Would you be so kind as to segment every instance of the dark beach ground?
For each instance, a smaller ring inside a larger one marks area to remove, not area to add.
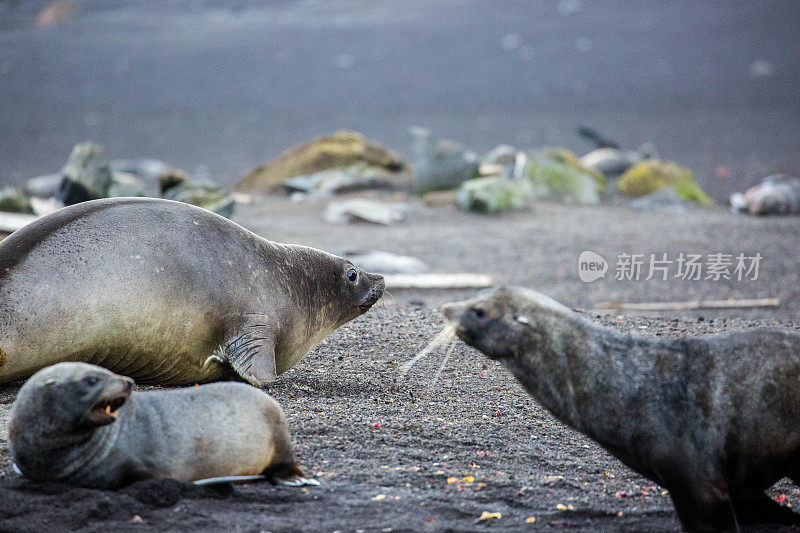
[[[115,493],[27,483],[11,473],[6,439],[9,410],[20,385],[0,386],[0,531],[87,530],[391,531],[572,529],[581,530],[675,531],[679,527],[669,499],[658,486],[631,472],[586,438],[564,427],[535,404],[502,368],[460,343],[435,388],[428,388],[440,358],[434,355],[415,366],[406,380],[399,379],[398,368],[431,340],[444,324],[437,308],[441,302],[467,295],[472,291],[410,292],[397,290],[373,310],[332,334],[299,365],[279,378],[268,390],[286,409],[302,465],[323,483],[305,490],[257,484],[219,491],[200,490],[171,481],[143,482]],[[269,239],[307,244],[335,251],[346,249],[380,249],[417,256],[439,271],[475,271],[493,274],[499,282],[531,286],[575,307],[590,308],[599,301],[623,299],[630,302],[779,296],[778,309],[588,315],[593,320],[618,329],[657,334],[694,335],[766,324],[800,325],[798,269],[800,219],[759,219],[733,215],[721,210],[694,211],[681,215],[635,212],[619,207],[568,207],[540,203],[530,212],[488,218],[461,213],[452,208],[428,209],[413,203],[408,222],[389,228],[362,225],[328,226],[320,218],[324,203],[292,203],[284,198],[272,198],[241,208],[235,219]],[[587,248],[604,256],[613,264],[619,253],[762,253],[759,281],[616,281],[608,279],[586,284],[577,279],[577,256]],[[785,481],[771,491],[800,506],[800,491]],[[501,513],[502,518],[475,522],[484,511]]]

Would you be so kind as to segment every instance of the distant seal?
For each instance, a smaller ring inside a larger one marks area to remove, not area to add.
[[[776,215],[774,216],[800,215],[800,179],[783,174],[775,174],[767,177],[759,184],[750,188],[744,193],[735,193],[731,197],[731,207],[734,212],[746,212],[753,215],[764,216]]]
[[[290,368],[333,330],[366,311],[383,295],[383,277],[367,273],[346,260],[310,247],[272,243],[228,220],[203,209],[179,202],[142,198],[117,198],[87,202],[61,209],[26,226],[0,242],[0,347],[6,354],[6,365],[0,369],[0,383],[27,377],[43,367],[62,361],[88,361],[147,383],[182,384],[210,381],[237,374],[254,385],[263,385]]]
[[[259,389],[243,383],[219,383],[168,391],[132,392],[133,380],[86,363],[61,363],[39,371],[23,385],[12,407],[9,431],[11,457],[25,476],[36,481],[54,481],[92,488],[115,488],[140,480],[152,478],[172,478],[185,481],[232,476],[265,475],[270,481],[294,484],[305,480],[297,464],[283,411],[276,401]]]
[[[592,438],[629,467],[667,488],[682,524],[688,530],[735,530],[738,524],[765,523],[800,524],[800,516],[767,497],[763,491],[785,476],[800,480],[800,333],[789,329],[767,328],[687,338],[662,338],[620,333],[595,325],[546,296],[529,290],[501,288],[470,300],[445,305],[442,310],[449,321],[456,323],[456,335],[492,359],[500,361],[535,399],[561,421]]]

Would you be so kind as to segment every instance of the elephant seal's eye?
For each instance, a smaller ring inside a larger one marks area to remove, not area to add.
[[[83,383],[89,386],[91,386],[95,385],[99,382],[99,378],[98,378],[94,376],[89,376],[82,379]]]
[[[347,270],[346,275],[347,279],[352,283],[356,283],[358,279],[358,274],[356,270],[352,268],[351,268]]]

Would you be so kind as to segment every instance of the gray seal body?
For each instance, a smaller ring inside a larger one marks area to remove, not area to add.
[[[145,382],[163,384],[188,384],[237,375],[255,385],[263,385],[293,366],[331,331],[368,310],[382,295],[384,284],[380,276],[369,274],[341,258],[312,248],[270,242],[222,217],[188,204],[158,199],[119,198],[87,202],[65,208],[35,221],[0,242],[0,353],[5,354],[5,364],[0,367],[0,383],[27,377],[43,367],[63,361],[90,362]]]
[[[186,481],[227,476],[265,475],[275,481],[300,477],[284,414],[278,403],[261,390],[243,383],[218,383],[167,391],[132,392],[133,381],[96,366],[82,363],[61,363],[37,372],[21,389],[12,408],[9,437],[12,458],[25,476],[36,481],[55,481],[93,488],[115,488],[135,481],[152,478],[173,478]]]
[[[559,303],[535,291],[502,288],[470,300],[444,305],[444,315],[457,325],[456,335],[491,358],[500,361],[535,399],[561,421],[592,438],[629,467],[667,488],[683,525],[688,531],[735,530],[738,524],[766,523],[799,524],[800,516],[767,497],[763,491],[785,476],[800,480],[800,332],[784,328],[765,328],[688,338],[651,337],[621,333],[595,325]]]

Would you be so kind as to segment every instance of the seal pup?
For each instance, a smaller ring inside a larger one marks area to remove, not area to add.
[[[554,300],[531,290],[499,288],[470,300],[447,304],[442,309],[447,320],[456,323],[456,334],[467,343],[503,365],[539,403],[561,421],[593,439],[626,465],[668,489],[683,527],[689,531],[735,530],[738,524],[764,523],[799,524],[800,516],[767,497],[763,492],[782,477],[800,478],[800,333],[789,329],[765,328],[687,338],[660,338],[619,332],[595,325]]]
[[[94,365],[70,362],[57,364],[37,372],[22,387],[12,407],[9,429],[9,440],[12,459],[25,476],[36,481],[54,481],[92,488],[114,488],[148,478],[174,478],[185,482],[227,476],[263,476],[270,481],[297,484],[307,481],[297,464],[283,411],[276,401],[259,389],[243,383],[218,383],[167,391],[132,392],[133,380]]]
[[[313,248],[271,242],[212,212],[180,202],[147,198],[114,198],[81,203],[44,216],[0,242],[0,349],[6,356],[6,365],[0,369],[0,383],[27,377],[43,367],[62,361],[86,361],[132,377],[141,382],[174,385],[211,381],[236,375],[259,387],[269,382],[294,365],[334,329],[366,312],[383,295],[383,277],[368,273],[344,259]]]

